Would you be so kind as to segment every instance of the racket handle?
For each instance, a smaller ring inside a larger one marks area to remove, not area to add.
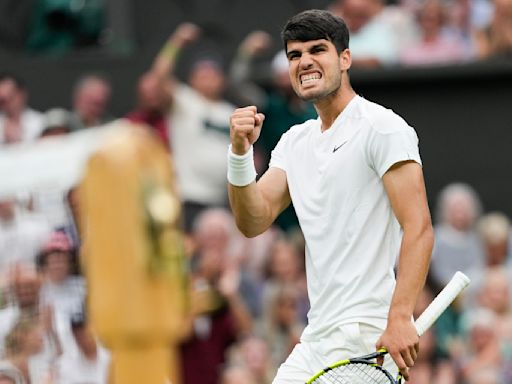
[[[470,280],[466,275],[459,271],[457,271],[449,282],[418,318],[415,322],[415,326],[420,337],[437,319],[441,314],[452,302],[463,289],[469,284]]]

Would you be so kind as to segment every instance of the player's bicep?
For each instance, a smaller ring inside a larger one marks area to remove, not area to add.
[[[427,201],[423,173],[421,165],[414,161],[403,161],[395,164],[389,168],[382,178],[385,189],[390,201],[393,210],[400,224],[404,229],[410,226],[419,226],[419,228],[431,225],[430,214]]]
[[[276,167],[271,167],[262,175],[257,184],[263,197],[269,206],[272,219],[272,221],[290,204],[291,200],[288,188],[286,173],[284,170]]]

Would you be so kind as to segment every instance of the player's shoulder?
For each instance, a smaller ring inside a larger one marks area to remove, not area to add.
[[[365,99],[361,97],[358,107],[358,111],[361,115],[361,117],[367,121],[370,129],[379,133],[384,134],[393,133],[399,131],[408,130],[412,129],[405,120],[391,109],[371,101]]]
[[[293,125],[282,135],[285,136],[290,140],[297,140],[301,138],[306,136],[313,128],[321,126],[318,118],[315,119],[311,119],[307,120],[302,123]]]

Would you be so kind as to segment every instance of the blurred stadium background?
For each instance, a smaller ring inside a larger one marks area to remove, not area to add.
[[[244,239],[236,230],[225,203],[225,149],[229,140],[226,115],[237,105],[255,104],[268,115],[255,157],[260,173],[265,169],[270,150],[287,126],[314,116],[312,108],[293,97],[284,75],[279,32],[284,22],[295,13],[308,8],[327,8],[346,19],[350,29],[354,64],[350,75],[356,92],[398,112],[417,130],[436,236],[436,245],[424,302],[458,269],[474,279],[470,289],[422,340],[422,354],[410,381],[414,384],[477,384],[512,383],[512,247],[511,243],[512,187],[510,149],[512,141],[512,0],[258,0],[0,0],[0,270],[1,299],[0,320],[0,383],[3,374],[7,383],[78,383],[77,374],[91,383],[106,383],[110,353],[95,341],[83,309],[87,292],[79,262],[80,237],[77,225],[76,173],[56,170],[60,183],[11,188],[10,181],[27,185],[50,171],[15,164],[20,158],[41,163],[39,167],[59,167],[59,158],[79,164],[108,122],[121,118],[147,124],[145,129],[156,134],[173,159],[183,204],[187,256],[193,293],[214,292],[195,309],[180,346],[183,384],[267,383],[300,334],[308,308],[303,269],[303,241],[292,210],[287,210],[272,229],[255,239]],[[53,163],[37,156],[62,151]],[[52,146],[40,139],[55,135]]]

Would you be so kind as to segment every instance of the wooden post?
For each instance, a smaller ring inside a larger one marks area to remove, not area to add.
[[[169,155],[158,140],[141,127],[132,126],[128,123],[123,123],[89,160],[83,182],[80,188],[83,240],[82,259],[89,292],[88,308],[93,326],[100,339],[112,351],[113,363],[112,375],[115,384],[162,384],[167,383],[180,384],[178,368],[176,346],[187,309],[186,269],[184,259],[182,234],[180,230],[180,205],[174,184],[174,175]]]

